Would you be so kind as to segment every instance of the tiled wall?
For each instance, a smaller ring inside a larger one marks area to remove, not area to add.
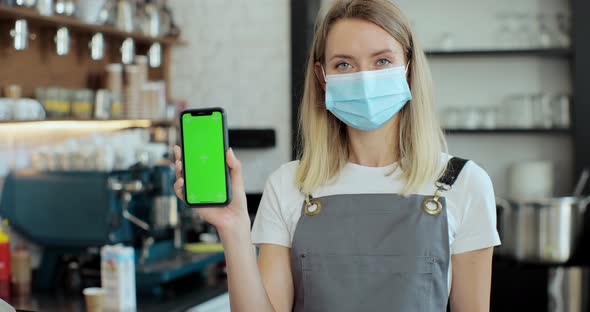
[[[238,150],[237,155],[242,161],[245,174],[245,185],[248,192],[261,192],[268,175],[283,163],[290,160],[291,147],[290,54],[290,20],[289,0],[175,0],[170,2],[187,45],[174,49],[172,57],[172,96],[187,100],[190,107],[222,106],[227,110],[229,128],[274,128],[277,133],[277,146],[271,149],[259,150]]]

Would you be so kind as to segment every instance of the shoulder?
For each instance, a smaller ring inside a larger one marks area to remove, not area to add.
[[[465,165],[452,189],[446,194],[449,219],[449,232],[451,239],[451,250],[453,254],[457,254],[498,245],[500,242],[496,227],[496,210],[495,197],[492,182],[486,171],[474,161],[470,160]]]
[[[474,191],[478,192],[483,191],[489,191],[492,186],[492,182],[487,172],[473,160],[467,159],[468,161],[463,168],[456,181],[453,190],[460,192],[469,192]],[[447,163],[453,156],[445,153],[441,153],[441,172],[443,171]]]
[[[487,172],[473,160],[469,160],[462,169],[456,181],[450,190],[446,192],[447,202],[450,213],[457,222],[466,221],[465,218],[469,215],[488,214],[495,213],[495,196],[492,182]],[[442,158],[445,158],[444,164],[453,157],[445,154]],[[446,168],[443,163],[442,168]]]
[[[465,165],[452,188],[446,194],[449,211],[454,220],[459,227],[466,222],[474,222],[472,218],[481,218],[488,215],[491,218],[486,218],[492,220],[491,216],[495,214],[496,209],[495,204],[495,195],[491,179],[485,170],[474,161],[470,160]]]
[[[275,193],[278,198],[279,202],[284,203],[289,202],[293,200],[297,200],[300,193],[296,183],[296,172],[300,161],[292,161],[282,165],[270,175],[267,182],[266,189],[271,190]]]
[[[480,166],[474,161],[470,160],[466,164],[462,171],[462,172],[457,181],[456,189],[464,194],[468,196],[479,195],[493,195],[493,188],[491,179],[487,172]]]
[[[295,181],[295,173],[299,162],[294,161],[285,164],[281,166],[270,175],[266,184],[252,229],[252,241],[256,244],[267,243],[290,247],[294,232],[300,213],[300,209],[303,199],[297,189]]]
[[[298,160],[294,161],[291,161],[282,165],[277,169],[269,176],[268,183],[276,187],[283,187],[291,185],[291,183],[293,187],[295,184],[295,178],[297,169],[299,165],[299,161]]]

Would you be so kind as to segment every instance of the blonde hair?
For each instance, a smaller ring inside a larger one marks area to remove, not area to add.
[[[326,39],[332,25],[340,19],[351,18],[364,20],[382,27],[400,43],[406,52],[406,59],[411,62],[408,69],[410,86],[413,98],[399,113],[399,164],[406,182],[402,194],[408,194],[414,192],[425,183],[434,178],[440,165],[442,148],[447,146],[434,110],[431,75],[424,52],[415,40],[408,21],[399,8],[387,0],[336,0],[329,8],[325,16],[318,21],[310,55],[307,66],[305,83],[299,118],[300,142],[300,161],[296,175],[296,184],[303,193],[309,194],[338,174],[348,161],[349,153],[348,135],[346,125],[325,109],[323,88],[315,73],[315,62],[324,63],[325,45]]]

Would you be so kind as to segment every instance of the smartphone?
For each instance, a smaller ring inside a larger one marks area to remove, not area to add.
[[[185,201],[191,206],[227,206],[231,201],[231,183],[225,155],[228,148],[228,133],[226,123],[226,114],[222,108],[208,108],[206,109],[194,109],[184,110],[180,115],[181,142],[182,148]]]

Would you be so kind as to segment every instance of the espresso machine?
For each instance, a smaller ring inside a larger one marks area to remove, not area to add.
[[[9,221],[11,229],[42,248],[41,266],[33,273],[33,287],[40,289],[53,289],[61,275],[64,256],[69,258],[99,256],[100,247],[105,245],[122,244],[135,247],[136,263],[136,285],[139,292],[161,294],[163,285],[204,270],[208,266],[223,260],[223,253],[191,253],[183,250],[183,234],[187,227],[192,225],[183,218],[189,210],[182,201],[177,200],[173,188],[175,173],[170,164],[151,166],[136,165],[128,170],[108,172],[44,172],[28,170],[12,172],[6,178],[0,204],[0,215]]]

